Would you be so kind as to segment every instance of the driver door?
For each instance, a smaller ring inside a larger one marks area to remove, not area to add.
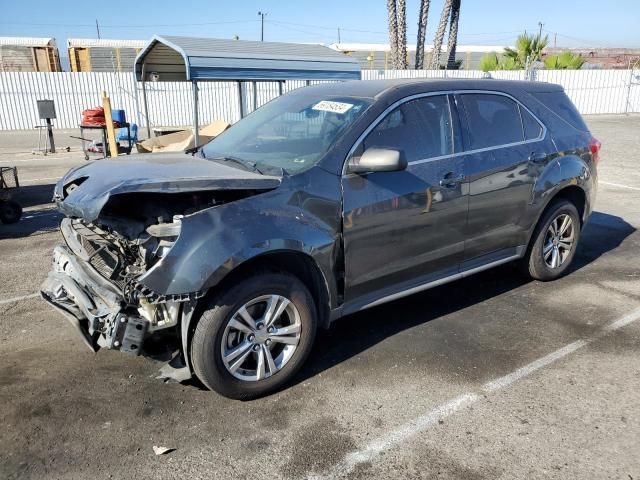
[[[467,220],[467,187],[464,181],[463,157],[453,155],[456,149],[453,131],[453,111],[448,95],[426,96],[404,102],[379,121],[355,150],[353,156],[358,156],[371,147],[396,150],[409,162],[405,171],[348,174],[343,175],[343,230],[345,250],[345,310],[357,310],[376,300],[439,278],[457,273],[464,254],[464,231]]]

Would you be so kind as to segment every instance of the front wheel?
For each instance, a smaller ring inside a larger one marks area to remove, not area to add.
[[[268,273],[255,274],[224,289],[217,295],[209,299],[197,325],[191,343],[191,359],[196,375],[209,388],[227,397],[244,400],[254,398],[273,392],[290,380],[300,368],[310,353],[315,336],[317,323],[314,302],[307,288],[295,277],[286,273]]]
[[[574,258],[581,231],[580,217],[574,204],[566,200],[559,200],[551,204],[540,220],[534,232],[527,254],[523,260],[523,267],[532,278],[543,281],[549,281],[560,277],[566,273]]]

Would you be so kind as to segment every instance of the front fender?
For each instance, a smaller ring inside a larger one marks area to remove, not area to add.
[[[311,192],[283,188],[204,210],[184,217],[179,238],[166,256],[138,279],[140,283],[154,292],[163,295],[174,295],[204,291],[214,286],[239,265],[255,257],[277,251],[290,251],[302,253],[313,258],[327,281],[334,278],[334,265],[339,247],[340,201],[338,188],[335,196],[316,196]],[[330,288],[330,293],[335,292],[335,288]]]

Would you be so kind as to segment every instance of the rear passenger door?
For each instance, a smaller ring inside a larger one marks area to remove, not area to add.
[[[463,128],[465,148],[465,173],[469,182],[469,208],[465,246],[465,261],[461,269],[467,269],[518,254],[520,247],[526,244],[531,220],[527,212],[530,208],[533,187],[541,170],[541,166],[547,162],[548,154],[554,152],[544,139],[545,130],[541,123],[521,104],[508,95],[488,92],[463,92],[456,96]]]

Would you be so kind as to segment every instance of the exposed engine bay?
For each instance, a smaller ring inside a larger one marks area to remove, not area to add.
[[[53,267],[42,293],[59,308],[76,317],[87,334],[85,340],[94,351],[101,347],[116,349],[135,355],[141,354],[143,339],[147,333],[176,326],[179,319],[181,302],[198,298],[203,292],[168,297],[150,290],[137,279],[162,259],[174,244],[180,233],[182,212],[188,213],[219,204],[209,196],[190,195],[190,199],[174,198],[164,209],[161,202],[151,194],[143,195],[136,199],[116,197],[104,207],[105,216],[99,218],[99,223],[90,223],[80,219],[64,218],[60,227],[66,245],[55,247],[53,258]]]
[[[67,317],[81,334],[86,344],[94,351],[103,348],[115,349],[134,355],[145,354],[144,340],[153,333],[178,326],[186,303],[193,305],[206,291],[188,291],[178,294],[151,290],[140,280],[152,269],[162,268],[162,262],[179,238],[184,220],[193,214],[260,193],[277,185],[273,178],[265,177],[271,183],[262,188],[243,188],[239,178],[237,184],[219,185],[212,181],[211,189],[194,189],[192,180],[188,186],[146,181],[124,187],[122,181],[105,192],[105,182],[93,175],[84,175],[79,170],[71,172],[57,184],[54,196],[60,210],[68,216],[61,221],[60,229],[66,245],[56,246],[53,255],[52,268],[41,289],[43,298]],[[197,188],[203,183],[202,178],[197,178]]]

